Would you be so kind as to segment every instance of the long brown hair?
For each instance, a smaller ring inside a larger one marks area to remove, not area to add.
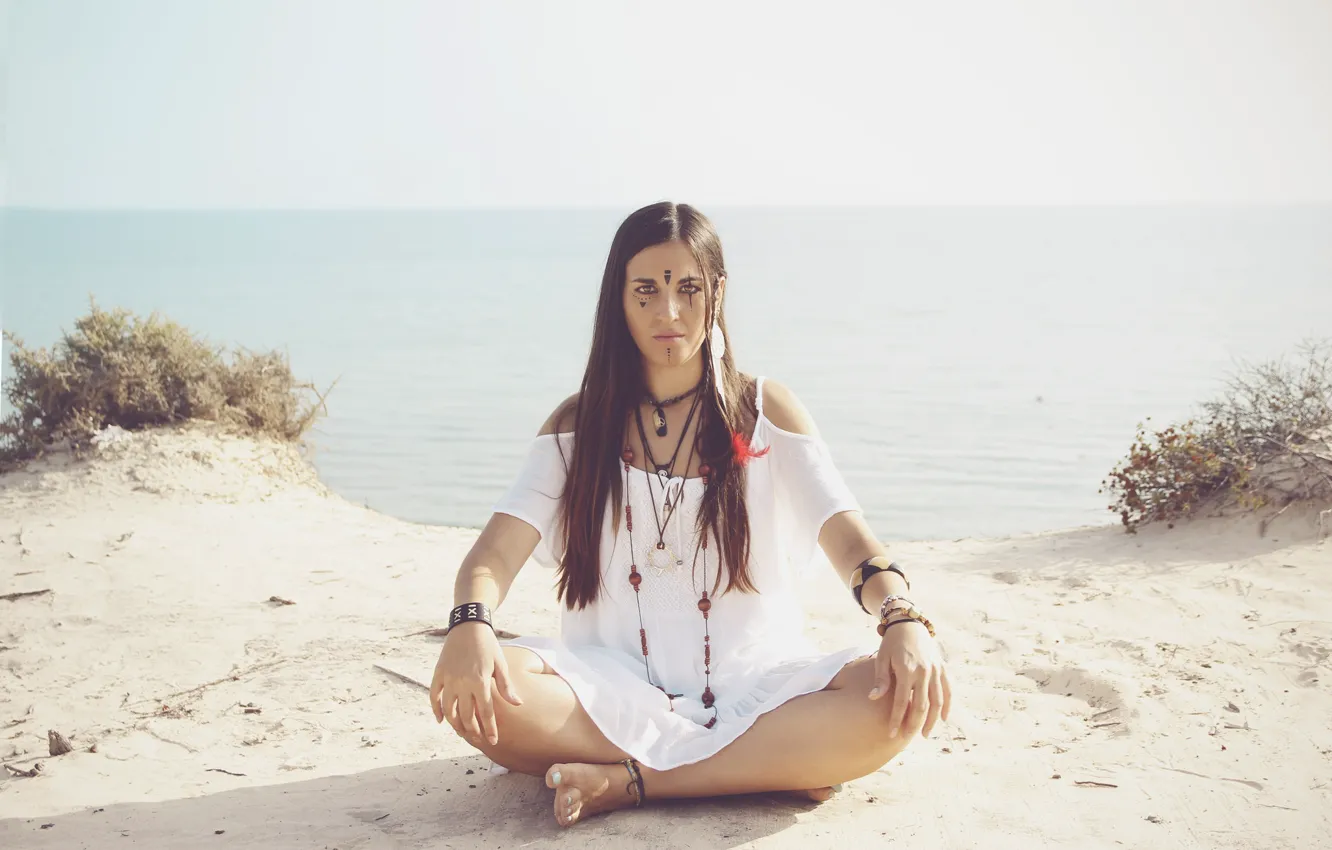
[[[718,295],[718,282],[726,273],[720,240],[711,222],[692,206],[664,202],[638,209],[621,224],[611,245],[603,275],[590,354],[575,407],[573,450],[559,508],[559,523],[565,546],[558,570],[558,596],[569,609],[583,608],[597,599],[601,588],[600,560],[602,524],[608,502],[613,505],[612,526],[618,533],[623,495],[621,454],[630,413],[647,394],[640,351],[631,335],[624,312],[623,297],[628,261],[647,247],[678,240],[689,246],[703,276],[708,309],[705,329],[715,321],[725,345],[719,370],[713,371],[711,341],[699,352],[705,363],[698,438],[701,457],[713,468],[699,515],[699,530],[709,529],[726,569],[726,590],[754,591],[749,569],[749,520],[744,496],[745,468],[734,456],[733,437],[748,426],[740,405],[753,409],[753,401],[735,367],[723,309],[725,289]],[[725,397],[725,409],[718,403],[719,395]]]

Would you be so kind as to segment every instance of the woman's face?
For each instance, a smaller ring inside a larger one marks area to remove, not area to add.
[[[649,363],[665,367],[680,366],[698,355],[705,340],[708,302],[704,279],[692,254],[684,242],[673,241],[645,248],[627,263],[624,293],[624,309],[629,330],[640,351]],[[718,281],[719,292],[725,278]]]

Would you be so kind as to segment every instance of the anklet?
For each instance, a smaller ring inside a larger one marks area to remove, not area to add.
[[[636,807],[641,807],[645,796],[642,774],[637,762],[633,759],[629,758],[620,763],[626,767],[630,777],[630,781],[626,786],[626,791],[634,796]]]

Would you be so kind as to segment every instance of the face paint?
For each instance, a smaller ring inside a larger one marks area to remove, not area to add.
[[[665,284],[669,285],[671,278],[672,272],[668,268],[664,273]]]

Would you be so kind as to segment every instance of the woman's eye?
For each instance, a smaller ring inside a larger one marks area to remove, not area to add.
[[[701,292],[701,287],[691,284],[686,284],[680,288],[680,292],[687,295],[696,294]]]
[[[640,295],[648,295],[655,294],[655,287],[648,285],[642,285],[635,290],[636,293]]]

